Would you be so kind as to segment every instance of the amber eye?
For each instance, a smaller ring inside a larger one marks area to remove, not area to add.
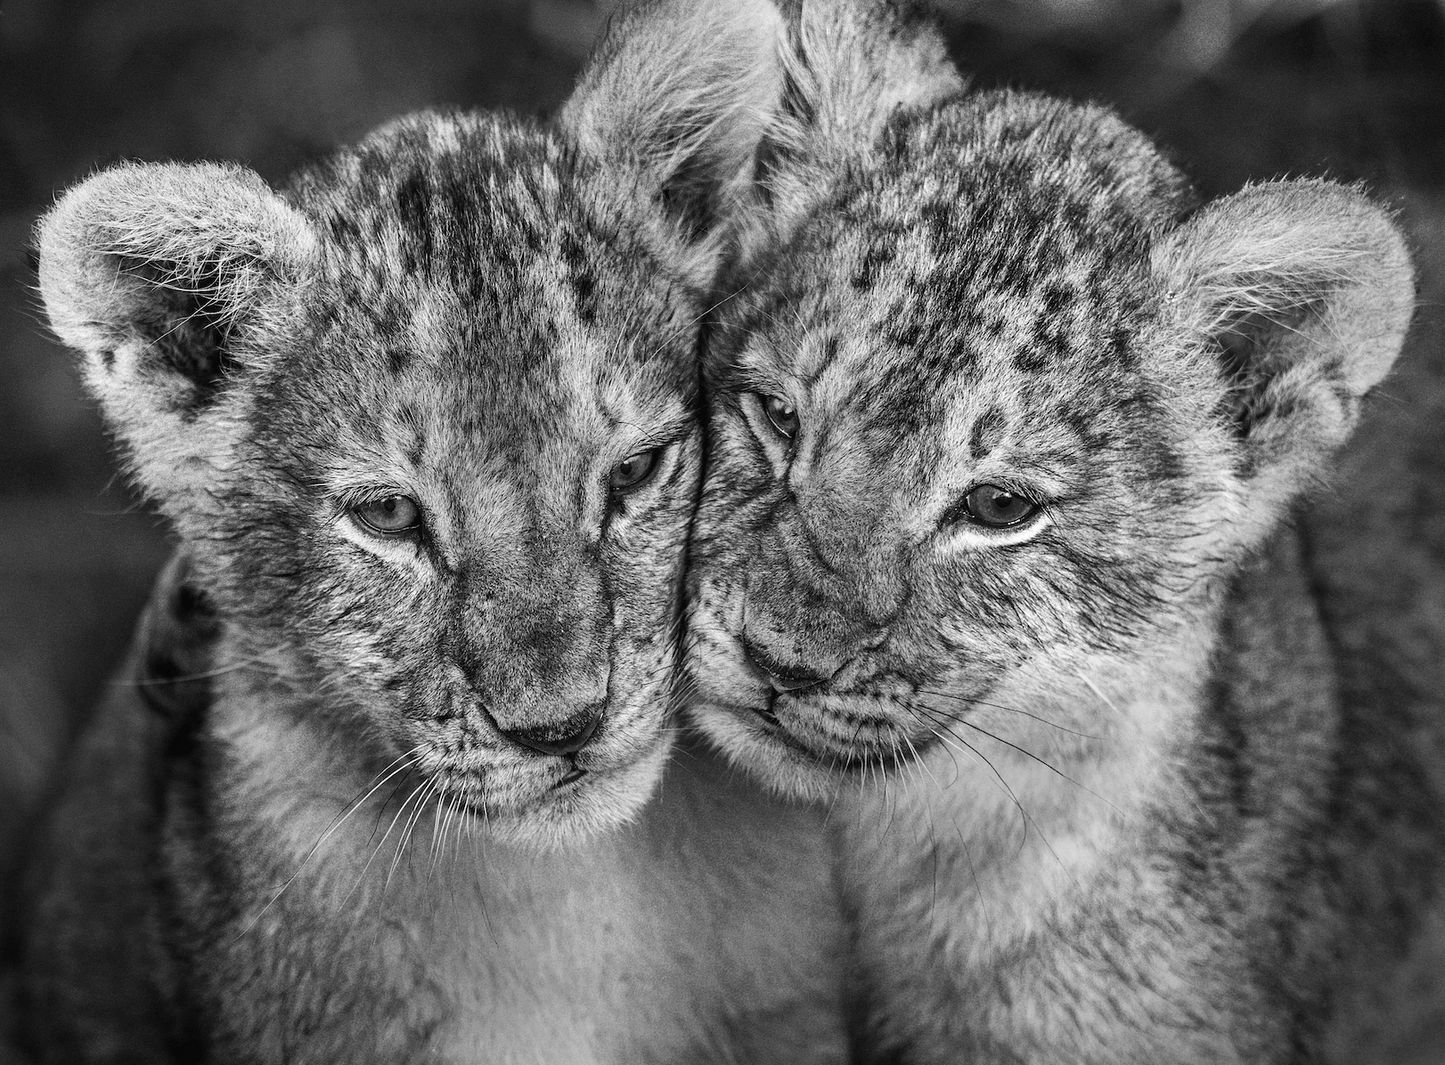
[[[393,495],[355,506],[350,509],[350,514],[369,531],[382,536],[391,537],[413,533],[421,529],[422,521],[419,505],[407,495]]]
[[[650,482],[659,465],[662,448],[656,448],[628,456],[613,468],[609,477],[609,489],[616,494],[625,494],[639,489]]]
[[[773,429],[782,437],[789,440],[794,439],[800,427],[799,417],[795,408],[784,400],[774,396],[762,395],[761,399],[764,412]]]
[[[996,485],[985,484],[974,487],[966,494],[964,502],[968,517],[978,524],[994,528],[1005,528],[1020,525],[1038,512],[1039,506],[1027,497]]]

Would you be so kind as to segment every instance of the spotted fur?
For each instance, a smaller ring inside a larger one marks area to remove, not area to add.
[[[1391,219],[1357,190],[1309,180],[1258,185],[1206,206],[1146,139],[1103,109],[1013,92],[880,95],[872,124],[816,123],[863,76],[849,35],[908,32],[837,3],[804,4],[795,26],[792,92],[805,102],[784,115],[750,258],[709,351],[710,454],[693,554],[690,666],[700,695],[691,717],[722,750],[784,792],[832,798],[838,866],[856,946],[857,1042],[865,1060],[1109,1063],[1315,1061],[1333,978],[1346,971],[1337,949],[1347,895],[1328,844],[1330,809],[1356,788],[1336,776],[1341,730],[1351,712],[1332,682],[1332,653],[1287,515],[1329,471],[1367,393],[1396,359],[1413,307],[1411,263]]]
[[[189,563],[165,582],[128,681],[194,642],[193,668],[212,683],[162,726],[125,685],[107,701],[48,830],[50,853],[35,866],[23,1014],[42,1060],[373,1061],[799,1061],[832,1054],[830,931],[811,915],[813,882],[784,875],[770,847],[797,858],[819,838],[695,759],[672,777],[666,816],[644,811],[672,747],[669,707],[683,546],[698,480],[696,343],[726,242],[723,213],[776,95],[775,17],[766,5],[700,6],[663,1],[620,18],[559,118],[547,125],[494,114],[429,113],[402,118],[302,174],[280,193],[233,165],[127,165],[100,173],[66,194],[39,226],[40,284],[53,327],[74,349],[136,479],[178,531]],[[215,632],[196,634],[177,606],[202,594]],[[730,819],[765,827],[728,833]]]

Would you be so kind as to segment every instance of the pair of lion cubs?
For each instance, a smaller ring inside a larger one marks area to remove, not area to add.
[[[1322,809],[1359,782],[1329,772],[1345,709],[1325,678],[1331,650],[1281,516],[1327,465],[1400,346],[1412,304],[1409,258],[1388,218],[1356,192],[1316,182],[1266,184],[1196,211],[1183,181],[1142,138],[1105,112],[1017,94],[967,96],[930,29],[862,1],[720,8],[663,0],[617,22],[551,125],[478,114],[403,118],[274,192],[245,170],[213,166],[120,166],[72,189],[40,226],[41,286],[54,329],[73,347],[137,478],[187,544],[147,615],[130,670],[86,738],[31,872],[22,987],[26,1040],[43,1060],[390,1061],[1268,1061],[1316,1051],[1340,962],[1332,937],[1353,900],[1322,847]],[[698,732],[779,790],[825,804],[771,799],[666,715],[678,652],[689,660],[679,699]],[[683,544],[691,538],[687,637],[679,639]],[[713,309],[701,383],[695,369],[700,321]]]

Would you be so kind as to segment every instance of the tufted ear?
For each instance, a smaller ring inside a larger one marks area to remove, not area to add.
[[[776,105],[781,83],[780,50],[783,33],[781,17],[769,0],[653,0],[613,20],[557,120],[589,154],[612,167],[627,168],[642,176],[693,240],[710,235],[727,220],[733,190],[746,180],[757,145]]]
[[[944,42],[920,5],[869,0],[804,0],[791,6],[790,47],[784,54],[786,66],[786,105],[782,122],[792,124],[791,138],[810,144],[814,153],[863,148],[875,143],[896,111],[925,109],[960,94],[966,83],[947,56]],[[790,136],[786,128],[779,134],[786,140]]]
[[[238,358],[237,328],[265,315],[277,285],[295,282],[304,272],[316,246],[306,222],[255,174],[235,166],[173,165],[123,165],[96,175],[69,191],[37,226],[40,289],[53,330],[82,355],[85,383],[100,403],[108,424],[129,452],[139,480],[161,503],[205,487],[207,469],[222,461],[223,434],[211,410]]]
[[[1263,183],[1204,207],[1156,249],[1155,266],[1170,293],[1170,306],[1186,336],[1204,337],[1223,377],[1223,409],[1242,451],[1237,467],[1244,512],[1269,525],[1281,509],[1327,470],[1333,454],[1353,431],[1365,393],[1386,375],[1400,351],[1414,308],[1413,270],[1403,238],[1385,211],[1356,190],[1320,181]]]
[[[960,94],[967,84],[949,59],[942,39],[921,5],[904,0],[783,0],[789,23],[782,102],[760,152],[759,178],[776,217],[783,222],[804,215],[816,190],[850,158],[876,145],[890,119],[901,111],[926,110]]]

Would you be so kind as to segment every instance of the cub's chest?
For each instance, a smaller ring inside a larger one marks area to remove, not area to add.
[[[455,990],[452,1015],[440,1032],[439,1044],[459,1060],[476,1060],[478,1048],[487,1048],[487,1060],[634,1062],[746,1061],[788,1063],[841,1060],[844,1054],[841,983],[843,939],[819,812],[761,801],[747,787],[706,797],[679,787],[665,787],[665,802],[650,805],[640,822],[579,852],[526,856],[516,869],[487,868],[460,914],[439,899],[427,932],[440,949],[433,962],[436,981]],[[750,833],[738,832],[738,815],[747,815]],[[770,822],[751,807],[766,805]]]
[[[832,884],[820,810],[774,803],[737,777],[676,767],[637,823],[579,846],[544,852],[504,846],[477,825],[469,832],[418,820],[398,861],[389,848],[364,868],[377,843],[363,831],[313,861],[247,938],[258,952],[235,968],[273,972],[270,989],[250,985],[222,1010],[247,1009],[262,1018],[238,1027],[283,1038],[309,1031],[316,1060],[411,1060],[470,1062],[824,1062],[843,1057],[841,919]],[[325,988],[326,1001],[313,1000],[297,987]]]

